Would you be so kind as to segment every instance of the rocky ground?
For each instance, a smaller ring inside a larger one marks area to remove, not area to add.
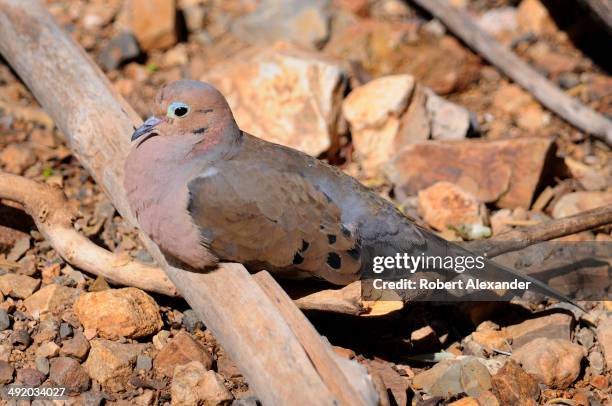
[[[547,221],[612,203],[612,167],[609,147],[566,124],[449,34],[440,22],[399,0],[260,0],[110,0],[47,0],[49,11],[103,68],[113,85],[144,118],[157,88],[180,77],[211,81],[227,95],[241,128],[264,138],[294,147],[337,165],[393,201],[412,218],[453,240],[485,238],[515,228]],[[258,402],[232,361],[182,300],[147,294],[139,289],[115,287],[70,266],[58,256],[18,205],[3,200],[0,209],[0,384],[65,385],[73,397],[65,404],[150,405],[165,404],[254,405]],[[409,304],[401,311],[379,318],[310,314],[310,319],[344,357],[357,359],[379,377],[393,404],[520,405],[535,404],[612,405],[609,385],[612,366],[612,301],[583,302],[589,313],[580,319],[557,304],[534,298],[513,303],[447,305]],[[457,7],[465,8],[483,28],[571,95],[603,114],[612,115],[612,84],[608,35],[572,2],[555,3],[537,0],[450,0]],[[4,171],[60,186],[81,215],[75,226],[98,245],[150,262],[133,229],[124,224],[105,195],[73,157],[63,137],[5,61],[0,66],[0,164]],[[573,241],[612,241],[609,228],[567,237]],[[598,283],[610,287],[608,264],[598,271]],[[424,362],[422,354],[437,354],[437,363]]]

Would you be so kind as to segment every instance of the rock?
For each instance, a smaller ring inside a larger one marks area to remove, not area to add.
[[[403,405],[407,405],[407,393],[409,389],[409,384],[407,380],[398,374],[399,373],[392,368],[390,363],[376,360],[371,360],[367,365],[368,370],[371,375],[381,380],[385,391],[393,395],[391,402],[395,401],[394,404]]]
[[[538,0],[522,0],[519,5],[517,11],[517,21],[522,32],[531,32],[537,35],[547,32],[551,32],[555,30],[555,25],[548,12],[547,8]]]
[[[410,339],[412,345],[420,351],[433,348],[439,345],[440,343],[436,333],[430,326],[425,326],[411,332]]]
[[[607,369],[612,370],[612,317],[608,317],[598,324],[597,331],[597,337],[600,347],[603,351],[605,358]]]
[[[585,191],[583,192],[574,192],[563,195],[555,204],[552,211],[552,216],[556,219],[571,216],[578,213],[600,207],[606,206],[612,204],[612,192]]]
[[[36,161],[36,157],[33,151],[29,148],[21,144],[11,143],[0,152],[0,163],[3,167],[4,171],[19,175],[23,174],[26,169],[33,165]]]
[[[8,344],[0,344],[0,361],[7,362],[8,362],[11,356],[12,350],[12,345],[7,343]]]
[[[247,396],[242,398],[236,399],[231,403],[231,406],[261,406],[261,402],[254,396]]]
[[[54,319],[50,318],[50,319],[40,321],[33,337],[35,343],[42,345],[50,341],[54,341],[57,336],[58,326],[58,322]]]
[[[176,11],[175,0],[126,0],[123,5],[119,19],[122,25],[134,34],[141,48],[145,51],[151,51],[155,49],[165,49],[175,44],[177,40],[176,29]]]
[[[516,120],[518,127],[534,134],[542,130],[542,128],[550,123],[550,115],[546,112],[537,104],[532,103],[522,108],[520,114],[516,115]]]
[[[588,191],[592,191],[604,189],[610,184],[610,180],[608,176],[592,167],[584,164],[581,162],[568,157],[563,160],[571,173],[573,178],[577,179],[581,185]]]
[[[426,109],[431,123],[431,135],[433,139],[444,140],[457,140],[464,139],[467,135],[470,125],[470,112],[465,108],[453,103],[447,101],[430,90],[427,93]]]
[[[152,361],[151,357],[140,355],[139,354],[136,361],[136,365],[135,369],[137,370],[150,371],[152,368]]]
[[[588,358],[591,375],[595,375],[603,373],[606,368],[606,363],[604,358],[600,351],[594,351],[589,354]]]
[[[438,182],[425,189],[418,192],[418,208],[419,212],[425,221],[437,230],[443,231],[450,227],[460,227],[466,225],[485,225],[486,211],[484,205],[479,202],[475,196],[452,183],[448,182]]]
[[[56,357],[59,353],[59,346],[52,341],[42,344],[36,351],[36,356],[42,358],[51,358]]]
[[[50,363],[48,358],[40,357],[39,357],[35,359],[36,368],[37,370],[45,375],[48,375],[50,371]]]
[[[291,41],[303,46],[314,48],[321,48],[328,39],[330,34],[330,0],[313,0],[306,2],[299,0],[262,0],[257,9],[253,12],[235,20],[231,28],[234,35],[246,42],[257,45],[266,45],[280,40]]]
[[[19,274],[8,273],[0,276],[0,291],[5,295],[20,299],[29,298],[40,285],[40,280],[32,278],[28,276]]]
[[[233,399],[232,395],[224,385],[224,379],[218,374],[213,371],[209,371],[203,364],[197,361],[193,361],[183,365],[177,365],[174,371],[171,389],[172,405],[200,405],[200,404],[213,406],[220,405],[229,405]]]
[[[567,340],[561,339],[551,339],[542,337],[533,340],[513,352],[511,358],[520,363],[525,371],[533,376],[539,382],[554,387],[563,389],[567,387],[576,380],[581,370],[581,362],[586,354],[584,348]]]
[[[67,356],[73,357],[80,360],[84,360],[88,353],[90,348],[89,342],[86,338],[83,333],[77,332],[72,339],[66,340],[63,344],[60,352],[62,355]]]
[[[83,365],[90,377],[98,382],[104,387],[111,391],[118,391],[123,390],[131,374],[138,355],[144,350],[144,344],[124,344],[102,339],[96,339],[91,342],[91,349],[88,357]]]
[[[162,330],[153,337],[152,342],[154,346],[157,350],[161,350],[168,342],[170,338],[170,332],[166,330]]]
[[[591,385],[597,389],[601,390],[605,390],[609,386],[609,382],[608,377],[601,375],[596,375],[591,378],[590,383]]]
[[[33,276],[37,272],[36,263],[36,257],[30,254],[26,255],[18,261],[19,267],[17,271],[20,275],[21,274],[29,276]]]
[[[528,405],[530,400],[535,404],[535,400],[537,400],[540,394],[540,389],[536,381],[516,363],[510,360],[491,378],[492,386],[492,390],[501,405]]]
[[[494,394],[490,391],[484,391],[477,399],[479,406],[500,406],[500,404],[498,400]]]
[[[205,5],[201,4],[197,2],[186,2],[187,4],[182,5],[179,1],[179,5],[184,16],[186,25],[189,32],[193,33],[197,33],[203,29],[205,25],[206,13]]]
[[[37,387],[41,385],[45,381],[46,377],[44,374],[37,370],[32,368],[25,368],[17,371],[16,382],[18,382],[25,386]]]
[[[505,331],[494,330],[490,330],[486,330],[476,331],[471,334],[471,339],[485,348],[488,352],[492,352],[494,350],[511,351],[507,334]]]
[[[176,46],[170,49],[164,53],[162,61],[162,65],[167,68],[185,65],[189,62],[189,58],[187,52],[187,47],[183,44],[177,44]]]
[[[15,347],[20,350],[24,350],[29,347],[32,342],[31,338],[27,331],[22,329],[20,329],[12,332],[10,336],[10,343]]]
[[[448,406],[480,406],[479,402],[475,399],[471,397],[466,397],[448,404]]]
[[[61,323],[60,326],[59,335],[60,333],[60,338],[64,339],[68,337],[73,334],[73,330],[71,326],[67,323]]]
[[[204,325],[192,309],[187,309],[183,314],[182,323],[189,332],[192,333],[197,329],[204,330]]]
[[[56,284],[51,284],[42,288],[24,301],[24,304],[28,312],[28,314],[36,318],[46,315],[54,314],[60,311],[69,304],[70,304],[77,290],[75,289]]]
[[[107,71],[113,70],[128,62],[137,58],[140,54],[140,50],[137,42],[134,36],[128,32],[124,32],[112,38],[108,44],[100,51],[97,57],[98,61],[103,68]]]
[[[14,367],[9,363],[5,361],[0,361],[0,384],[8,384],[12,382],[13,380],[14,371]]]
[[[510,338],[512,342],[512,348],[515,350],[537,338],[560,339],[569,340],[573,321],[572,317],[563,313],[556,313],[550,315],[527,320],[519,324],[508,326],[505,329],[506,336]]]
[[[3,331],[8,329],[11,325],[10,319],[8,314],[6,310],[0,309],[0,331]]]
[[[223,352],[219,352],[217,355],[216,366],[218,367],[216,368],[218,373],[227,378],[235,378],[243,376],[237,366],[227,353]]]
[[[50,379],[55,385],[67,387],[68,391],[72,393],[79,393],[87,390],[90,386],[90,379],[83,367],[75,359],[67,357],[58,357],[60,358],[55,358],[50,361],[50,371],[49,375]]]
[[[13,262],[19,260],[24,253],[30,248],[30,236],[28,235],[15,241],[15,244],[7,255],[6,259]]]
[[[529,137],[494,141],[467,140],[448,143],[436,141],[405,146],[385,169],[389,177],[403,195],[411,196],[439,181],[445,181],[453,183],[476,196],[483,203],[495,202],[501,208],[529,207],[541,178],[547,157],[551,152],[552,142],[550,138]]]
[[[150,296],[138,288],[124,288],[122,289],[113,289],[100,292],[91,292],[82,294],[75,304],[74,310],[77,317],[85,329],[95,329],[101,338],[114,338],[119,337],[136,338],[143,337],[157,333],[163,324],[160,315],[158,306]]]
[[[226,96],[241,129],[263,139],[298,149],[311,155],[316,156],[330,149],[337,148],[339,136],[338,123],[341,117],[341,102],[345,89],[345,73],[339,65],[316,54],[292,48],[283,43],[271,48],[247,50],[222,63],[218,64],[201,79],[211,82]]]
[[[154,367],[157,372],[167,377],[171,377],[175,367],[179,365],[183,365],[193,361],[197,361],[202,363],[206,369],[210,369],[213,361],[211,356],[205,348],[188,333],[181,331],[161,350],[155,359],[154,363]]]
[[[468,396],[478,397],[480,393],[491,389],[491,377],[486,367],[476,357],[465,357],[461,359],[455,359],[445,360],[438,363],[430,369],[416,375],[413,380],[413,386],[417,389],[421,389],[431,396],[439,396],[447,398],[463,393],[470,395]]]
[[[409,75],[396,75],[379,78],[355,89],[347,96],[342,105],[343,115],[350,124],[353,143],[365,173],[369,175],[375,175],[380,165],[388,161],[405,141],[400,138],[401,115],[405,112],[414,89],[414,78]],[[376,103],[371,102],[376,99]]]
[[[494,36],[506,32],[513,32],[518,28],[517,11],[514,7],[500,7],[498,8],[494,8],[486,11],[477,21],[480,28]]]

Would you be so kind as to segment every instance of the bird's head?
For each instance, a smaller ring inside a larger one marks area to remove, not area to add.
[[[137,148],[157,137],[174,137],[168,141],[194,140],[198,142],[208,140],[212,143],[217,143],[223,139],[224,135],[229,136],[239,131],[232,114],[230,107],[222,94],[210,84],[193,80],[180,80],[167,85],[160,89],[155,98],[155,114],[147,119],[140,127],[136,128],[132,135],[131,140]]]

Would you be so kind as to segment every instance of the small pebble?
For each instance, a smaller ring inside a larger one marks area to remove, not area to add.
[[[30,335],[24,330],[16,330],[11,334],[10,339],[11,344],[18,349],[23,350],[29,347],[32,341]]]
[[[3,331],[11,327],[9,316],[5,309],[0,309],[0,331]]]
[[[68,337],[72,335],[73,333],[72,327],[67,323],[61,323],[60,328],[60,337],[63,339]]]
[[[183,318],[182,323],[189,332],[192,333],[197,329],[203,329],[204,325],[203,324],[195,313],[192,309],[187,309],[183,314]]]
[[[152,368],[152,361],[151,357],[140,355],[137,357],[136,366],[136,370],[150,371]]]
[[[49,373],[50,365],[49,358],[39,357],[35,360],[37,370],[46,375],[50,374]]]

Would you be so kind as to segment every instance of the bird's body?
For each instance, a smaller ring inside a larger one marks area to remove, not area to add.
[[[223,96],[208,84],[191,81],[180,81],[166,87],[157,95],[160,109],[168,112],[165,119],[149,119],[133,136],[134,144],[126,163],[125,186],[131,206],[144,230],[160,247],[166,256],[193,269],[203,269],[213,266],[220,260],[240,262],[251,268],[262,268],[287,274],[311,274],[337,284],[345,284],[358,279],[364,270],[371,270],[374,257],[400,254],[457,255],[466,251],[417,226],[405,217],[390,203],[337,169],[301,152],[256,138],[239,129]]]

